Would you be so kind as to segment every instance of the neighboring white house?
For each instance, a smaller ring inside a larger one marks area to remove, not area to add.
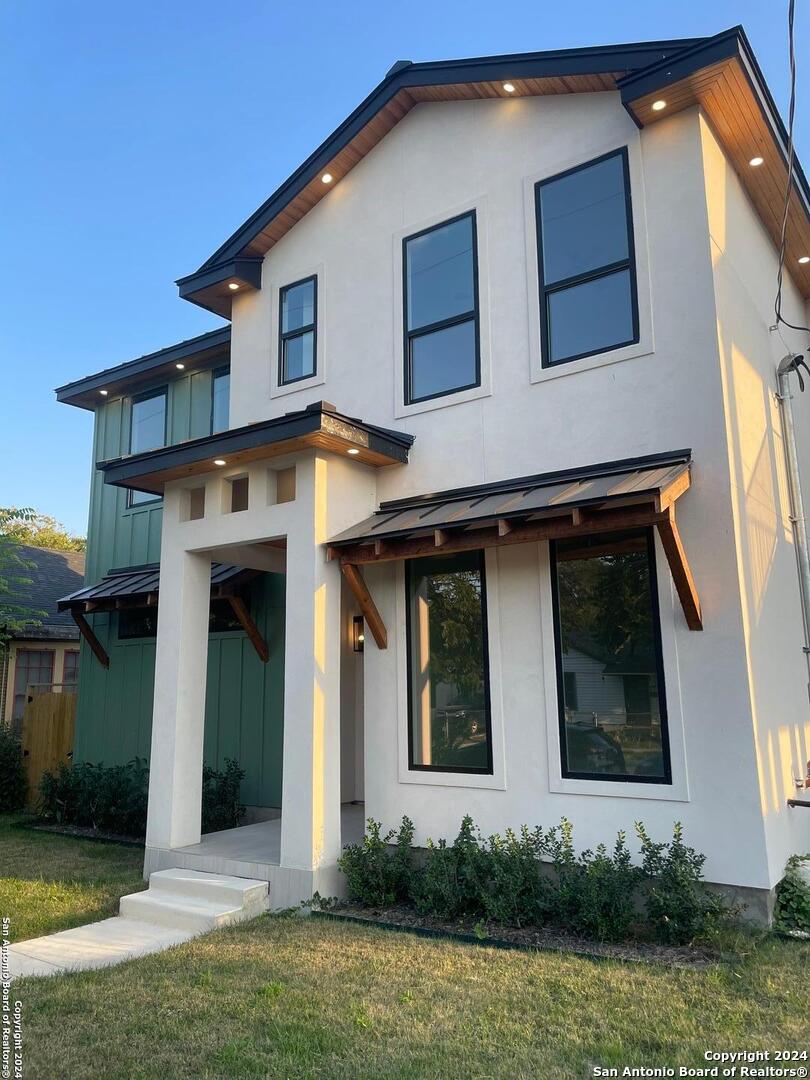
[[[806,332],[772,332],[779,227],[786,181],[785,133],[743,33],[739,28],[713,38],[396,66],[356,111],[196,273],[180,281],[180,295],[231,320],[229,430],[99,463],[106,483],[164,498],[146,868],[186,865],[267,877],[277,906],[340,889],[341,804],[358,801],[388,828],[411,816],[418,840],[454,836],[465,813],[485,832],[570,818],[579,845],[591,847],[640,820],[662,840],[682,821],[688,841],[707,854],[707,879],[734,887],[765,910],[789,854],[810,849],[810,811],[787,805],[810,757],[808,667],[774,370],[788,348],[803,349]],[[251,845],[200,836],[200,791],[211,562],[286,574],[283,773],[280,821],[250,826]],[[783,317],[799,326],[808,324],[810,218],[807,184],[800,172],[792,190],[782,298]],[[169,357],[89,377],[60,390],[60,398],[85,406],[132,391],[127,379],[167,378]],[[794,400],[802,468],[810,484],[810,396]],[[364,652],[354,652],[360,613],[365,615]]]

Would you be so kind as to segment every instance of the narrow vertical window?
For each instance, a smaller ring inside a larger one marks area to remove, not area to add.
[[[223,369],[214,372],[212,380],[212,414],[211,430],[212,434],[227,430],[229,426],[229,409],[230,375],[228,369]]]
[[[552,542],[551,547],[562,767],[564,777],[671,784],[653,535],[650,529]]]
[[[541,340],[544,366],[567,362],[637,342],[639,338],[638,316],[629,175],[627,152],[624,148],[535,185],[540,291]]]
[[[317,303],[317,278],[313,276],[280,289],[279,385],[284,385],[314,376],[316,371]]]
[[[133,400],[131,408],[130,453],[136,454],[166,446],[167,392],[165,388],[141,395]],[[160,499],[153,493],[136,491],[132,490],[129,494],[128,505],[132,506]]]
[[[410,769],[480,773],[492,773],[484,560],[482,551],[449,556],[415,559],[406,564],[408,609],[409,717],[409,763]]]
[[[471,212],[403,240],[404,265],[405,404],[427,400],[480,385],[479,327],[475,212]]]

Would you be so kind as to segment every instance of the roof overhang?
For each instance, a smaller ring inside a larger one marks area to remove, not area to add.
[[[466,489],[457,489],[381,505],[375,514],[329,541],[328,556],[339,561],[351,585],[360,600],[358,568],[365,564],[590,535],[644,527],[657,527],[690,630],[703,628],[698,597],[674,519],[675,502],[691,485],[691,450],[681,450],[663,454],[605,463],[567,471],[535,475]]]
[[[779,246],[787,178],[787,133],[743,29],[739,27],[697,44],[677,56],[626,76],[618,82],[623,104],[640,128],[663,121],[669,116],[694,106],[700,106],[739,176],[775,245]],[[788,227],[786,237],[786,268],[804,296],[810,296],[810,264],[799,264],[799,257],[810,254],[810,186],[799,162],[794,158],[794,181],[791,188]],[[653,102],[666,101],[665,109],[653,110]],[[763,164],[753,168],[748,162],[759,156]]]
[[[341,414],[329,402],[317,402],[300,411],[163,448],[96,463],[107,484],[161,495],[167,482],[217,472],[214,459],[224,460],[231,467],[310,448],[326,450],[343,455],[350,454],[352,460],[376,467],[407,462],[413,437],[405,433],[377,427]]]
[[[92,410],[105,400],[137,391],[138,387],[162,377],[176,377],[179,362],[188,369],[210,367],[229,362],[230,352],[231,326],[225,326],[209,332],[64,385],[56,389],[57,401]]]
[[[230,318],[232,294],[227,294],[227,270],[239,259],[262,259],[269,249],[344,178],[413,107],[424,102],[502,99],[583,92],[620,91],[623,102],[639,126],[665,119],[677,110],[697,103],[704,109],[772,235],[771,217],[782,212],[785,130],[741,26],[710,37],[422,63],[398,62],[365,100],[216,252],[193,274],[179,280],[181,296]],[[809,230],[807,183],[799,166],[796,177],[789,249],[789,271],[806,295],[810,294],[810,265],[800,267],[793,256]],[[651,111],[651,103],[666,87],[668,106],[661,114]],[[751,170],[746,163],[756,154],[766,158],[767,167]],[[514,84],[514,93],[504,91],[504,81]],[[321,181],[325,172],[333,176],[330,185]]]
[[[142,566],[110,570],[99,582],[70,594],[57,602],[58,610],[87,614],[138,607],[149,607],[157,604],[159,588],[160,566],[156,563]],[[235,594],[259,575],[259,571],[234,565],[214,563],[211,568],[211,598],[224,598]]]
[[[262,257],[237,257],[210,267],[177,281],[180,297],[188,300],[226,318],[230,318],[233,296],[249,291],[255,291],[261,288]]]

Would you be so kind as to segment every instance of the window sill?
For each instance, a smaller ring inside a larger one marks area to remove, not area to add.
[[[412,784],[442,787],[465,788],[471,788],[489,790],[506,790],[506,785],[504,777],[493,774],[463,773],[401,769],[397,780],[401,784]]]
[[[290,383],[274,384],[271,389],[270,399],[280,397],[297,392],[305,391],[316,386],[323,385],[325,381],[325,375],[316,373],[314,376],[298,380]]]
[[[408,416],[440,409],[491,396],[492,392],[489,386],[484,384],[464,390],[406,405],[401,399],[397,402],[394,414],[396,418],[403,418]]]
[[[549,788],[552,793],[607,797],[613,797],[685,803],[691,801],[685,782],[667,784],[573,779],[558,776],[550,778]]]
[[[588,371],[633,359],[653,355],[654,349],[648,342],[640,342],[605,353],[600,353],[577,360],[559,363],[552,366],[544,367],[534,364],[530,379],[531,383],[540,383],[565,376]]]

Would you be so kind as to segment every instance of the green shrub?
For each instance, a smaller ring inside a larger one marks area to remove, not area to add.
[[[624,832],[619,832],[612,853],[601,843],[594,852],[587,849],[576,856],[573,845],[573,825],[564,818],[559,827],[550,831],[545,841],[555,874],[555,884],[552,894],[552,912],[555,922],[571,931],[599,940],[621,940],[627,937],[635,916],[635,898],[641,873],[638,867],[633,867]]]
[[[774,913],[774,928],[784,933],[805,936],[810,936],[810,884],[801,874],[801,864],[810,861],[810,855],[801,856],[795,855],[788,859],[784,876],[776,887],[776,905]]]
[[[201,830],[202,834],[238,827],[245,814],[245,808],[240,802],[240,789],[245,773],[234,759],[226,759],[224,772],[219,772],[205,764],[203,768],[202,791],[202,815]]]
[[[368,818],[365,836],[360,844],[345,846],[338,863],[346,878],[349,898],[371,906],[389,906],[408,897],[412,867],[414,825],[407,817],[403,817],[399,830],[396,834],[392,831],[383,836],[381,823]],[[392,840],[397,844],[393,853],[390,847]]]
[[[135,757],[124,765],[106,767],[101,763],[80,762],[71,766],[61,763],[56,771],[43,773],[39,786],[38,816],[48,821],[132,837],[144,837],[146,830],[149,772],[146,759]],[[243,773],[235,762],[228,760],[224,774],[205,766],[203,773],[203,793],[202,832],[238,826],[245,809],[239,805],[239,790]]]
[[[720,896],[709,891],[702,879],[702,868],[706,857],[683,843],[683,829],[681,823],[675,822],[672,843],[656,843],[651,840],[642,823],[637,822],[635,827],[640,840],[645,881],[645,908],[649,925],[658,941],[665,944],[687,944],[697,938],[711,937],[731,917],[732,911]]]
[[[24,806],[27,792],[27,779],[24,767],[22,750],[19,738],[6,727],[0,724],[0,814],[18,811]]]

